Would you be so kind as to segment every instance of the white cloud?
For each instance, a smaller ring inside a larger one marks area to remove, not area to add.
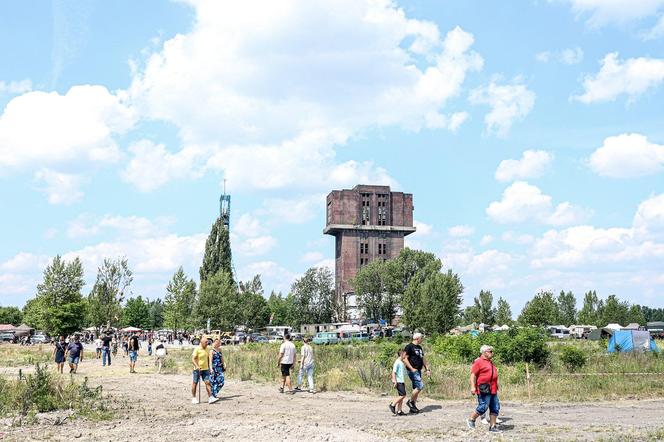
[[[475,231],[474,227],[466,225],[459,225],[448,228],[448,234],[453,237],[458,238],[464,237],[471,236]]]
[[[483,246],[483,247],[489,245],[494,239],[492,235],[485,235],[481,238],[480,245]]]
[[[487,215],[496,222],[503,223],[519,223],[529,221],[536,221],[544,224],[561,225],[578,223],[588,218],[592,213],[588,210],[576,207],[567,202],[561,203],[554,207],[551,196],[545,194],[537,187],[521,181],[517,181],[504,190],[501,200],[492,202],[486,210]]]
[[[263,236],[248,238],[244,238],[240,243],[235,246],[240,254],[247,256],[260,256],[268,253],[277,245],[277,241],[274,237],[267,235]]]
[[[335,158],[335,148],[364,129],[385,126],[397,126],[412,130],[444,127],[455,131],[469,115],[465,112],[450,112],[444,109],[450,99],[459,95],[467,74],[482,68],[482,58],[471,50],[473,36],[457,27],[442,36],[434,23],[409,18],[390,1],[364,1],[348,0],[314,5],[304,0],[283,2],[279,4],[251,1],[233,5],[205,0],[188,2],[195,9],[196,21],[192,31],[165,41],[160,51],[150,55],[144,64],[137,64],[129,94],[133,104],[145,118],[170,122],[177,127],[184,145],[207,146],[210,161],[199,160],[209,170],[222,171],[234,188],[247,187],[268,189],[292,186],[310,187],[312,183],[318,186],[370,177],[382,182],[391,181],[387,173],[370,162],[349,161],[340,165]]]
[[[175,154],[168,152],[163,144],[156,144],[149,140],[144,139],[132,144],[129,148],[132,157],[122,174],[123,179],[136,187],[143,192],[149,192],[172,180],[177,179],[200,176],[201,161],[205,156],[207,149],[192,145],[185,147]]]
[[[317,216],[323,216],[325,208],[325,195],[319,194],[304,196],[300,198],[287,199],[281,198],[269,198],[264,201],[262,207],[256,212],[264,219],[269,220],[271,224],[287,223],[296,224],[302,224],[312,220]]]
[[[583,80],[584,91],[583,95],[576,95],[571,98],[586,103],[613,101],[619,96],[625,94],[631,101],[651,88],[659,86],[664,79],[664,59],[647,58],[643,57],[620,60],[617,51],[606,55],[602,61],[600,71],[595,75],[587,75]]]
[[[664,231],[662,227],[664,219],[664,194],[660,194],[643,201],[638,207],[631,227],[598,228],[588,225],[577,226],[558,231],[550,230],[535,242],[533,248],[531,265],[536,268],[551,267],[570,268],[583,265],[594,265],[594,271],[600,271],[602,265],[621,265],[620,270],[624,271],[627,265],[636,266],[637,271],[660,268],[664,265]]]
[[[532,110],[535,100],[535,93],[531,91],[517,79],[511,84],[498,85],[495,81],[491,81],[489,85],[480,87],[473,90],[469,97],[470,102],[474,104],[485,104],[490,106],[491,110],[485,117],[485,123],[488,131],[494,133],[499,136],[505,136],[509,131],[513,123],[523,119]]]
[[[522,245],[527,245],[532,243],[535,241],[535,237],[531,235],[527,234],[518,234],[512,231],[507,231],[502,234],[501,239],[507,242],[514,243]]]
[[[58,172],[45,168],[43,168],[34,173],[34,180],[39,183],[39,190],[47,194],[49,204],[60,204],[69,205],[81,200],[85,194],[79,189],[84,180],[81,176],[77,175]]]
[[[81,238],[94,236],[107,231],[114,231],[116,238],[145,238],[166,235],[168,227],[174,223],[173,219],[169,217],[158,217],[153,221],[143,217],[135,216],[128,216],[106,215],[102,217],[97,217],[87,214],[81,214],[77,218],[70,222],[67,231],[68,238]]]
[[[433,226],[417,220],[414,220],[413,224],[416,229],[416,231],[413,235],[423,236],[427,236],[433,233]]]
[[[648,17],[654,15],[664,7],[664,0],[632,0],[628,1],[620,0],[563,0],[570,4],[570,5],[577,16],[587,17],[586,23],[592,28],[598,28],[610,24],[622,24],[643,19]]]
[[[64,96],[54,92],[29,92],[14,98],[9,102],[0,118],[0,166],[12,168],[46,165],[67,162],[85,160],[100,162],[119,160],[120,152],[113,138],[114,134],[124,133],[133,125],[134,119],[133,112],[103,86],[73,86]]]
[[[307,263],[316,262],[322,261],[324,259],[324,255],[322,253],[314,251],[312,251],[304,254],[300,259],[300,261]]]
[[[535,55],[536,60],[543,63],[547,63],[552,60],[554,60],[560,63],[571,65],[577,64],[583,61],[584,54],[583,50],[579,47],[572,48],[568,48],[558,51],[551,52],[549,51],[544,51],[539,53]]]
[[[543,175],[550,165],[553,159],[553,155],[545,151],[537,150],[528,150],[523,153],[522,158],[518,160],[510,159],[501,161],[495,173],[495,178],[499,181],[504,182],[519,179],[537,178]]]
[[[655,174],[661,172],[664,168],[664,145],[660,145],[649,142],[646,136],[634,133],[607,137],[602,146],[593,152],[589,160],[589,164],[592,170],[599,175],[617,178],[628,178]]]
[[[32,83],[30,79],[25,79],[20,81],[9,81],[11,82],[0,81],[0,94],[11,94],[9,95],[18,94],[22,94],[28,92],[32,90]]]
[[[287,293],[294,281],[299,275],[285,268],[274,261],[257,261],[241,267],[237,269],[240,280],[247,280],[258,274],[264,282],[267,279],[273,282],[273,289],[276,291],[280,291],[283,293]]]
[[[49,256],[39,255],[35,255],[31,253],[21,252],[11,258],[1,263],[0,264],[0,271],[14,273],[23,273],[38,272],[47,266],[50,260]]]
[[[261,221],[255,216],[250,213],[243,213],[238,219],[238,220],[232,223],[232,230],[236,233],[243,236],[249,237],[253,237],[261,235],[265,230],[263,226]]]
[[[645,40],[652,40],[660,38],[664,35],[664,15],[662,15],[654,27],[646,32],[642,33],[641,37]]]

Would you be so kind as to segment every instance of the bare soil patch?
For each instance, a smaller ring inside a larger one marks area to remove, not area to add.
[[[90,386],[103,385],[104,393],[119,411],[112,421],[67,420],[63,425],[53,425],[60,420],[52,416],[39,416],[38,423],[11,428],[6,420],[0,430],[0,440],[23,441],[27,440],[146,441],[226,440],[279,441],[313,440],[318,441],[348,441],[495,440],[658,440],[664,439],[663,400],[628,400],[578,403],[502,401],[503,434],[490,435],[479,421],[475,431],[466,428],[465,419],[474,406],[474,399],[469,397],[468,401],[440,401],[427,398],[425,391],[419,404],[423,413],[396,418],[387,410],[390,397],[360,392],[320,392],[315,395],[303,392],[292,396],[279,393],[277,385],[229,380],[222,391],[222,400],[209,406],[203,389],[201,405],[192,405],[190,401],[190,375],[155,374],[151,361],[146,357],[139,358],[136,375],[128,373],[127,358],[117,357],[112,367],[101,367],[100,360],[86,360],[81,364],[77,378],[88,377]],[[2,369],[5,374],[15,374],[19,368]]]

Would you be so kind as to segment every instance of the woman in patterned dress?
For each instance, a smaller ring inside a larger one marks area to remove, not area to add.
[[[225,380],[224,375],[224,365],[223,356],[220,349],[221,344],[220,339],[215,339],[213,343],[212,348],[209,354],[210,360],[210,381],[212,393],[212,396],[218,399],[218,395],[224,385]]]

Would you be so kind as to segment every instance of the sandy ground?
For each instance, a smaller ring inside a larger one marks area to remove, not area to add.
[[[217,439],[263,441],[299,441],[459,440],[645,440],[649,434],[664,427],[664,400],[632,401],[575,404],[567,403],[528,403],[509,401],[502,401],[503,434],[497,435],[488,434],[487,427],[479,423],[475,431],[466,428],[465,419],[475,403],[471,397],[466,401],[440,401],[427,398],[425,393],[419,403],[421,414],[402,417],[393,416],[388,409],[389,397],[373,394],[342,392],[299,393],[292,396],[278,393],[278,386],[251,382],[228,381],[222,392],[222,400],[214,404],[192,405],[190,401],[190,375],[156,375],[146,356],[138,359],[137,374],[128,374],[127,359],[117,357],[112,367],[102,368],[99,360],[85,360],[79,369],[78,378],[88,377],[92,386],[101,384],[110,401],[126,410],[111,421],[94,422],[81,419],[67,420],[64,425],[54,425],[61,413],[38,415],[39,423],[11,428],[6,420],[0,424],[0,440],[24,441],[28,440],[143,441],[201,441]],[[3,369],[4,374],[14,373],[17,369]],[[203,389],[202,398],[208,399]]]

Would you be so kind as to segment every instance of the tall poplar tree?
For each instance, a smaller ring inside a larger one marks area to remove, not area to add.
[[[228,230],[225,227],[220,217],[219,217],[212,226],[211,231],[206,242],[204,255],[202,264],[199,271],[201,284],[208,279],[221,271],[231,276],[231,282],[233,277],[232,261],[232,257]]]

